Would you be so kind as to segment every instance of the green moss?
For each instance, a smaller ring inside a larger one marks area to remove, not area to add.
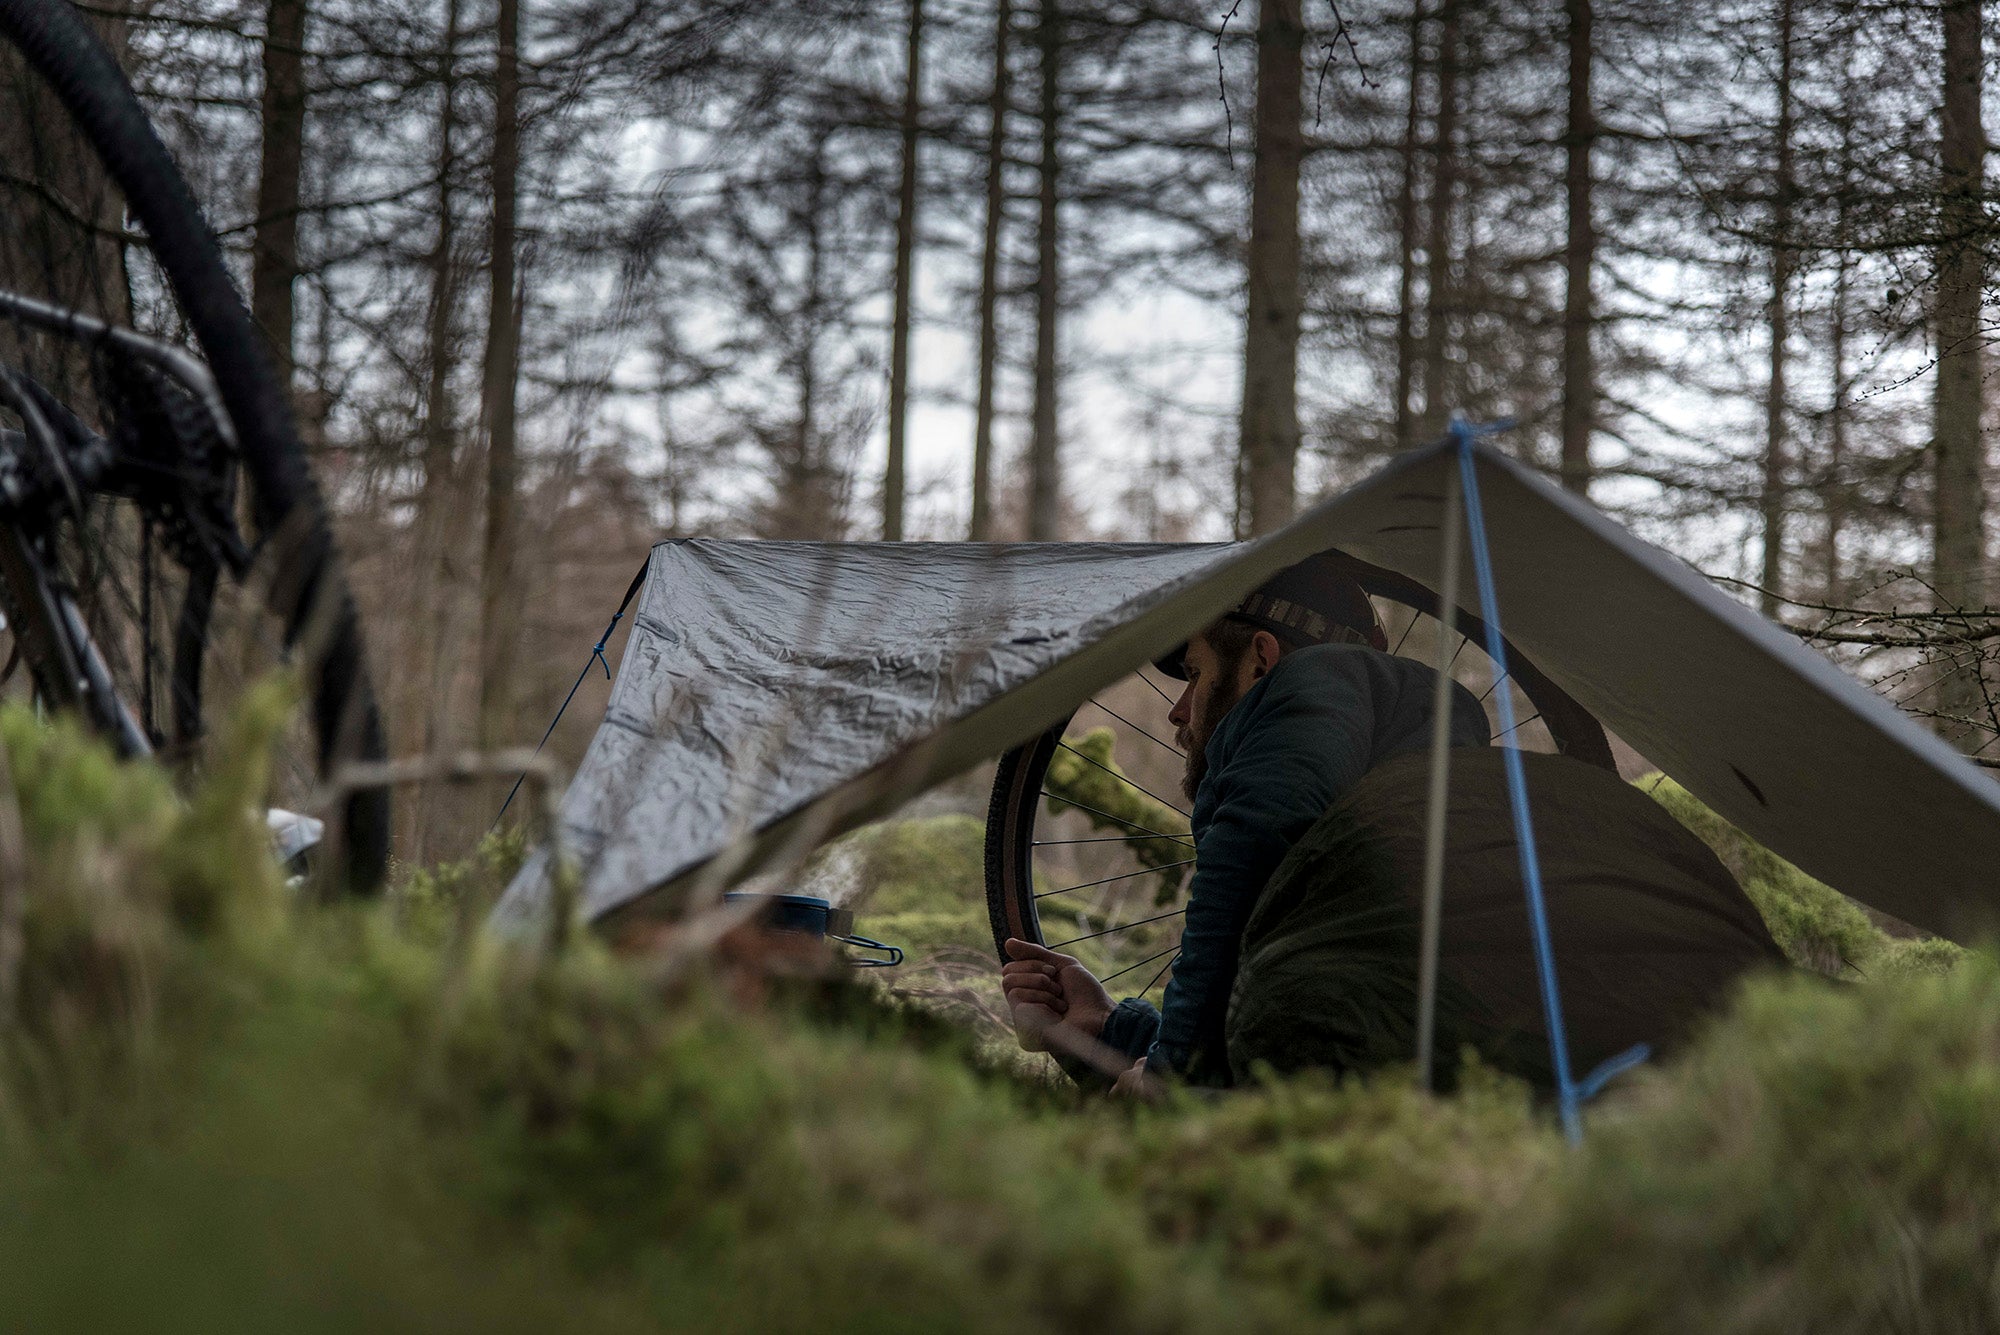
[[[526,859],[530,848],[525,825],[505,825],[488,832],[467,857],[431,868],[393,867],[390,897],[399,906],[406,928],[422,939],[441,942],[454,933],[468,931],[496,901]]]
[[[0,1121],[69,1131],[79,1108],[103,1108],[112,1119],[144,1116],[136,1085],[162,1044],[163,1023],[192,1023],[206,1003],[187,962],[220,947],[252,960],[283,932],[286,909],[281,878],[261,816],[270,740],[290,707],[291,686],[278,678],[251,689],[200,782],[185,800],[177,799],[163,771],[150,764],[123,763],[70,719],[43,724],[18,705],[0,709],[9,783],[0,783],[0,824],[18,814],[20,872],[8,870],[0,894],[19,896],[20,955],[0,988]]]
[[[1949,972],[1967,957],[1967,951],[1955,943],[1939,938],[1890,940],[1869,964],[1870,978],[1880,981],[1892,980],[1915,975],[1941,975]]]
[[[808,1023],[789,1007],[749,1013],[694,975],[662,988],[588,939],[542,960],[484,942],[454,955],[411,938],[384,909],[316,916],[252,957],[213,919],[174,929],[191,949],[167,960],[173,984],[209,997],[207,1022],[160,1049],[147,1118],[121,1127],[109,1158],[50,1156],[46,1138],[27,1136],[0,1154],[0,1285],[36,1328],[269,1329],[481,1328],[999,1330],[1025,1319],[1058,1328],[1182,1331],[1221,1324],[1226,1313],[1214,1274],[1175,1275],[1165,1248],[1121,1200],[1077,1173],[1050,1128],[1016,1095],[940,1045],[902,1043],[909,1026]],[[90,1262],[117,1266],[117,1286],[88,1283]]]
[[[1550,1185],[1493,1223],[1488,1265],[1507,1280],[1462,1293],[1448,1325],[1523,1330],[1964,1330],[1992,1328],[2000,1312],[1991,1283],[2000,1152],[1993,1111],[2000,1092],[2000,967],[1978,955],[1950,972],[1871,987],[1835,987],[1806,976],[1761,980],[1679,1065],[1645,1074],[1623,1104],[1594,1118],[1585,1148]]]
[[[1759,979],[1672,1064],[1646,1069],[1591,1106],[1583,1149],[1568,1150],[1520,1086],[1476,1073],[1448,1100],[1418,1094],[1402,1070],[1344,1082],[1306,1078],[1136,1111],[1021,1082],[926,1010],[843,977],[742,990],[687,964],[617,958],[588,935],[547,956],[439,929],[422,904],[455,913],[471,883],[503,872],[508,852],[403,884],[404,902],[341,910],[292,903],[255,834],[267,707],[248,712],[203,790],[179,801],[149,767],[117,765],[86,737],[0,710],[30,887],[15,1008],[0,1036],[0,1286],[15,1324],[35,1330],[1212,1330],[1982,1330],[2000,1323],[1991,1277],[2000,1227],[2000,963],[1930,941],[1876,943],[1863,986],[1797,976]],[[965,914],[983,951],[977,822],[958,817],[885,824],[846,845],[895,914]],[[1729,853],[1785,897],[1810,898],[1737,841]]]
[[[1443,1101],[1421,1093],[1404,1070],[1338,1084],[1321,1077],[1269,1083],[1258,1095],[1184,1104],[1168,1113],[1147,1115],[1132,1129],[1096,1124],[1088,1151],[1108,1180],[1133,1197],[1158,1235],[1212,1257],[1232,1279],[1280,1293],[1288,1310],[1338,1319],[1343,1330],[1403,1330],[1430,1325],[1444,1296],[1468,1281],[1482,1258],[1485,1228],[1543,1187],[1562,1154],[1558,1137],[1531,1109],[1527,1087],[1481,1070],[1471,1057],[1459,1094]]]
[[[1777,943],[1796,964],[1834,977],[1854,971],[1865,972],[1892,944],[1859,906],[1763,847],[1663,774],[1639,779],[1639,785],[1702,840],[1730,870],[1760,912]]]
[[[852,888],[847,902],[855,911],[857,932],[898,946],[917,958],[955,949],[991,953],[991,938],[984,891],[984,826],[966,815],[948,814],[934,817],[886,821],[860,830],[822,851],[808,871],[808,877],[834,880]]]
[[[157,767],[122,764],[90,735],[66,717],[43,724],[31,710],[16,706],[0,707],[0,737],[7,749],[16,803],[28,842],[45,872],[67,871],[82,846],[92,843],[116,844],[153,842],[164,838],[174,819],[174,797],[165,773]]]
[[[1188,823],[1177,811],[1149,797],[1130,781],[1113,756],[1116,734],[1108,727],[1100,727],[1080,736],[1066,736],[1050,760],[1045,780],[1045,805],[1050,816],[1074,809],[1086,817],[1092,830],[1117,834],[1156,833],[1180,837],[1135,840],[1126,847],[1143,867],[1160,869],[1155,878],[1155,903],[1162,905],[1172,902],[1182,891],[1193,849],[1187,839]]]
[[[948,814],[934,817],[886,821],[855,833],[829,851],[834,859],[848,853],[858,859],[856,905],[872,913],[949,912],[968,904],[984,905],[984,824],[970,815]]]

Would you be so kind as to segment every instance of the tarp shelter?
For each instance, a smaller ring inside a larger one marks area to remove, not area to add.
[[[786,860],[1033,735],[1225,611],[1273,572],[1332,546],[1437,589],[1444,489],[1455,446],[1413,451],[1266,538],[1235,544],[843,544],[674,540],[653,548],[607,713],[560,808],[562,845],[581,867],[580,906],[590,919],[672,904],[694,887],[716,888]],[[1537,667],[1643,755],[1766,846],[1861,902],[1929,931],[1965,939],[2000,923],[2000,785],[1887,702],[1683,564],[1483,444],[1473,446],[1504,630]],[[501,924],[532,923],[552,898],[546,847],[511,884],[495,913]]]

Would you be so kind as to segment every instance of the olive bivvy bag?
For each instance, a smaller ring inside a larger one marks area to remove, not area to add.
[[[1667,1050],[1725,1001],[1745,972],[1786,963],[1753,905],[1711,850],[1645,794],[1604,769],[1560,756],[1523,754],[1572,1071],[1579,1075],[1640,1042]],[[1312,1068],[1359,1072],[1414,1058],[1428,757],[1419,751],[1389,759],[1364,776],[1295,845],[1268,882],[1247,924],[1224,1032],[1230,1077],[1241,1084],[1261,1062],[1280,1072]],[[1447,1085],[1460,1052],[1470,1046],[1489,1064],[1549,1091],[1555,1085],[1500,748],[1454,750],[1449,774],[1435,1050]]]

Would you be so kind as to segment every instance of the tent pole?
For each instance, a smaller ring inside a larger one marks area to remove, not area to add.
[[[1457,597],[1460,559],[1461,497],[1456,469],[1445,471],[1437,618],[1440,628],[1437,647],[1438,663],[1434,692],[1422,898],[1422,930],[1419,965],[1416,1057],[1419,1079],[1424,1090],[1435,1090],[1434,1038],[1448,775],[1453,650],[1450,639],[1457,622]]]
[[[1527,799],[1525,771],[1518,746],[1501,748],[1548,1034],[1559,1110],[1565,1135],[1573,1145],[1581,1141],[1578,1086],[1572,1081],[1552,944],[1550,939],[1539,861]],[[1487,644],[1497,682],[1508,676],[1507,656],[1476,470],[1475,438],[1512,427],[1512,420],[1476,427],[1454,416],[1448,431],[1456,446],[1459,477],[1465,501],[1470,549]],[[1516,728],[1510,687],[1494,692],[1502,735],[1511,735]]]

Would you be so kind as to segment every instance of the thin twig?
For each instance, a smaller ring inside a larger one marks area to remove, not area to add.
[[[1226,78],[1222,49],[1222,42],[1228,26],[1240,11],[1242,0],[1234,0],[1229,9],[1222,17],[1213,46],[1217,62],[1219,98],[1225,113],[1225,152],[1229,169],[1234,170],[1233,145],[1233,119],[1227,95]]]
[[[488,752],[473,751],[415,756],[391,761],[351,762],[343,765],[312,794],[306,809],[327,812],[339,811],[354,792],[440,780],[461,783],[519,775],[531,791],[549,846],[551,884],[555,887],[547,945],[557,954],[569,940],[575,908],[574,897],[580,879],[563,846],[557,800],[561,785],[561,770],[551,759],[524,746]]]
[[[1334,0],[1328,0],[1336,27],[1332,37],[1320,45],[1324,58],[1315,87],[1315,118],[1314,127],[1317,131],[1322,121],[1324,84],[1337,53],[1339,44],[1344,40],[1356,65],[1363,87],[1373,90],[1379,87],[1372,78],[1351,32]]]

